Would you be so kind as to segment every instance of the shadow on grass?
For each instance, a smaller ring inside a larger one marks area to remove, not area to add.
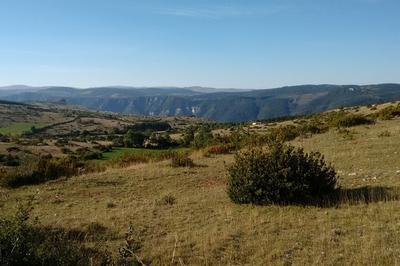
[[[375,187],[363,186],[365,187],[353,188],[343,188],[339,189],[332,195],[319,201],[316,205],[322,207],[337,207],[344,204],[353,205],[362,204],[366,204],[378,202],[396,201],[400,200],[400,190],[396,188],[383,187],[379,186]]]

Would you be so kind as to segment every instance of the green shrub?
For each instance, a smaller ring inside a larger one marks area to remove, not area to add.
[[[370,118],[361,115],[351,114],[346,114],[348,115],[342,114],[344,115],[338,115],[332,122],[334,127],[351,127],[361,125],[366,125],[373,124],[374,122],[374,120]]]
[[[241,128],[237,128],[230,130],[233,132],[232,133],[226,136],[220,136],[218,141],[222,142],[221,141],[221,139],[224,143],[228,143],[233,145],[236,150],[240,149],[243,146],[248,142],[248,134]]]
[[[73,151],[68,148],[64,147],[62,147],[60,148],[62,153],[65,154],[73,154]]]
[[[152,133],[151,134],[149,138],[145,140],[143,145],[145,148],[156,149],[160,149],[172,147],[177,145],[171,138],[167,133],[154,133],[156,132]]]
[[[112,146],[115,147],[124,147],[124,140],[122,136],[116,136],[112,138]]]
[[[209,147],[205,149],[204,154],[204,156],[209,157],[207,156],[213,155],[224,154],[228,154],[234,150],[235,150],[235,146],[232,144],[217,144],[219,145],[214,145]]]
[[[320,134],[326,132],[329,128],[318,120],[311,120],[303,123],[298,126],[298,131],[301,136],[305,136],[308,134],[314,135],[315,134]]]
[[[321,199],[335,191],[336,187],[336,175],[335,171],[331,166],[326,164],[322,155],[318,153],[313,153],[307,154],[301,149],[279,143],[276,143],[267,150],[256,148],[251,149],[237,154],[233,165],[228,170],[229,175],[228,180],[228,194],[232,201],[236,203],[268,204],[275,203],[284,204],[291,203],[308,203]]]
[[[93,146],[93,149],[103,152],[110,152],[112,149],[113,148],[109,145],[95,144],[97,145]]]
[[[84,245],[72,237],[72,234],[64,230],[42,227],[40,227],[36,219],[33,224],[29,222],[29,215],[32,207],[20,207],[14,217],[0,217],[0,265],[89,265],[93,263],[100,265],[109,262],[109,255],[98,250],[84,247]]]
[[[194,167],[194,163],[192,159],[186,154],[176,153],[171,159],[171,166],[174,167]]]
[[[97,160],[102,159],[103,156],[101,152],[97,151],[89,150],[91,149],[84,147],[86,148],[81,148],[77,149],[76,153],[80,160],[85,160],[83,161],[90,160]]]
[[[183,133],[181,143],[182,141],[182,145],[186,146],[190,146],[192,143],[194,139],[195,133],[195,128],[194,126],[190,126],[186,128],[185,129]]]
[[[194,137],[193,144],[195,148],[202,148],[207,146],[213,143],[213,135],[210,127],[206,126],[202,126],[195,135]]]
[[[297,127],[293,125],[287,125],[285,126],[281,126],[273,128],[271,128],[267,134],[267,136],[270,142],[281,141],[279,142],[284,142],[293,140],[300,135],[300,133]]]
[[[124,146],[127,147],[131,148],[134,147],[142,147],[145,139],[146,137],[145,135],[139,132],[136,132],[131,129],[130,128],[124,136],[123,139]]]
[[[11,167],[19,166],[20,164],[20,160],[18,156],[15,156],[11,154],[3,155],[5,154],[0,154],[0,164],[4,165],[5,166],[13,166]]]
[[[353,130],[350,130],[346,128],[339,128],[337,131],[340,136],[345,140],[349,140],[348,141],[356,139],[356,136],[357,132]]]
[[[54,144],[59,147],[62,147],[69,144],[69,140],[68,139],[60,138],[59,138]]]
[[[55,158],[51,158],[43,156],[38,159],[37,161],[33,160],[29,160],[25,162],[19,166],[9,170],[6,174],[2,177],[1,182],[3,186],[12,187],[17,187],[25,185],[36,184],[41,183],[61,177],[65,177],[72,176],[78,174],[80,170],[83,166],[80,162],[72,158],[63,158],[59,159]]]
[[[400,104],[396,104],[398,105],[392,105],[384,108],[374,114],[374,117],[384,120],[389,120],[397,116],[400,116]]]

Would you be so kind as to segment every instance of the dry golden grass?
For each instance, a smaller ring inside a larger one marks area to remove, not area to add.
[[[200,153],[193,155],[194,162],[200,167],[190,168],[171,168],[168,162],[142,164],[123,169],[111,169],[106,172],[81,176],[13,190],[0,189],[0,213],[11,213],[18,199],[23,200],[32,194],[36,195],[34,214],[40,217],[43,224],[68,228],[82,227],[94,222],[100,223],[118,235],[117,239],[109,240],[107,244],[116,252],[130,223],[140,232],[143,245],[139,255],[154,265],[307,265],[395,265],[400,263],[400,221],[399,202],[392,196],[385,197],[385,188],[392,189],[396,192],[400,185],[400,120],[378,122],[372,126],[355,127],[353,137],[346,138],[335,130],[305,139],[297,139],[292,143],[306,149],[322,152],[339,172],[341,187],[350,190],[366,186],[376,187],[379,195],[369,203],[353,201],[351,192],[348,201],[328,207],[302,206],[264,206],[236,205],[230,202],[225,192],[226,164],[233,162],[233,155],[220,155],[205,159]],[[159,204],[163,196],[172,196],[177,201],[173,204]],[[391,136],[379,137],[382,131],[389,131]]]

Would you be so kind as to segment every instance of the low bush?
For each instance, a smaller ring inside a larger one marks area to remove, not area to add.
[[[307,122],[301,123],[298,127],[298,129],[299,135],[304,136],[310,135],[319,134],[326,132],[329,128],[324,124],[317,120],[312,120],[312,119],[309,121],[305,121]]]
[[[212,144],[214,140],[211,128],[208,126],[204,125],[195,133],[193,141],[193,146],[198,149],[201,148],[203,148],[207,146]]]
[[[392,119],[397,116],[400,116],[400,103],[396,105],[392,105],[384,108],[374,114],[374,117],[384,120],[388,120]]]
[[[97,145],[93,146],[93,149],[103,152],[110,152],[112,149],[113,148],[109,145],[95,144]]]
[[[73,151],[66,147],[61,147],[60,149],[63,154],[68,154],[66,155],[70,154],[73,154]]]
[[[0,165],[9,166],[19,166],[20,164],[20,159],[19,157],[15,155],[15,156],[11,154],[3,155],[5,154],[0,154]]]
[[[337,128],[344,127],[351,127],[361,125],[369,125],[374,123],[375,122],[373,119],[366,117],[362,115],[352,114],[345,114],[343,115],[339,115],[332,121],[332,125]]]
[[[236,203],[270,204],[273,203],[283,204],[292,203],[307,203],[317,201],[336,191],[336,172],[331,166],[326,164],[322,155],[318,153],[306,153],[301,149],[290,146],[280,143],[275,143],[266,150],[259,148],[254,148],[237,154],[233,165],[228,170],[229,175],[228,180],[228,188],[227,192],[231,200]]]
[[[74,235],[64,230],[42,227],[40,227],[36,219],[32,224],[29,218],[31,207],[20,207],[15,215],[11,217],[0,217],[0,265],[91,265],[94,263],[97,265],[104,265],[110,261],[110,257],[107,252],[85,247],[80,241],[71,237]]]
[[[138,251],[142,248],[142,244],[140,240],[140,236],[138,234],[134,229],[132,225],[129,225],[129,228],[125,235],[125,243],[119,249],[119,251],[120,259],[114,264],[119,265],[134,265],[132,266],[149,264],[151,263],[144,262],[137,254]]]
[[[281,126],[273,128],[271,128],[267,134],[267,138],[268,138],[270,142],[281,141],[279,142],[284,142],[293,140],[300,135],[300,133],[297,127],[293,125],[288,125],[284,126]]]
[[[60,138],[59,138],[54,144],[59,147],[62,147],[69,144],[69,140],[68,139]]]
[[[233,151],[235,150],[235,146],[232,144],[217,144],[219,145],[214,145],[209,147],[204,150],[204,156],[209,157],[207,156],[213,155],[224,154],[228,154]]]
[[[113,142],[112,146],[115,147],[124,147],[124,141],[123,137],[119,136],[114,137],[112,139],[112,144]]]
[[[194,163],[192,159],[187,155],[189,154],[176,153],[171,159],[171,166],[174,167],[194,167]]]
[[[43,156],[38,159],[40,160],[29,160],[25,162],[19,166],[9,170],[1,180],[2,185],[8,187],[17,187],[25,185],[36,184],[45,182],[49,180],[56,179],[60,177],[65,177],[72,176],[78,174],[84,165],[78,161],[72,158],[63,158],[59,159],[55,158],[51,158]]]
[[[346,128],[339,128],[337,131],[337,132],[343,139],[348,141],[353,140],[357,139],[356,138],[356,136],[357,132],[353,130],[350,130]]]
[[[158,204],[163,205],[174,205],[176,203],[176,199],[173,195],[169,194],[168,195],[164,195],[161,199],[157,201]]]
[[[90,160],[97,160],[102,159],[103,156],[101,152],[89,150],[86,151],[81,153],[79,156],[80,159],[85,161]]]
[[[150,162],[150,157],[146,155],[140,154],[126,154],[117,158],[114,158],[108,161],[108,164],[112,166],[121,167],[126,167],[135,164],[142,163],[146,163]]]

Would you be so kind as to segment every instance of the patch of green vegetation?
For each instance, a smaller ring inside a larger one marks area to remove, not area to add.
[[[27,132],[31,133],[32,132],[32,128],[34,128],[38,129],[46,126],[46,124],[42,123],[37,123],[21,122],[17,122],[19,123],[14,123],[6,127],[4,127],[0,128],[0,134],[7,135],[14,135],[12,136],[20,135]]]
[[[278,204],[298,203],[309,204],[319,203],[322,199],[332,195],[336,190],[337,179],[335,169],[330,165],[325,162],[323,155],[317,152],[306,153],[303,149],[277,142],[270,145],[267,151],[258,147],[243,151],[236,154],[234,164],[228,168],[229,175],[228,180],[228,195],[233,202],[238,204],[249,203],[260,205],[279,203]]]

